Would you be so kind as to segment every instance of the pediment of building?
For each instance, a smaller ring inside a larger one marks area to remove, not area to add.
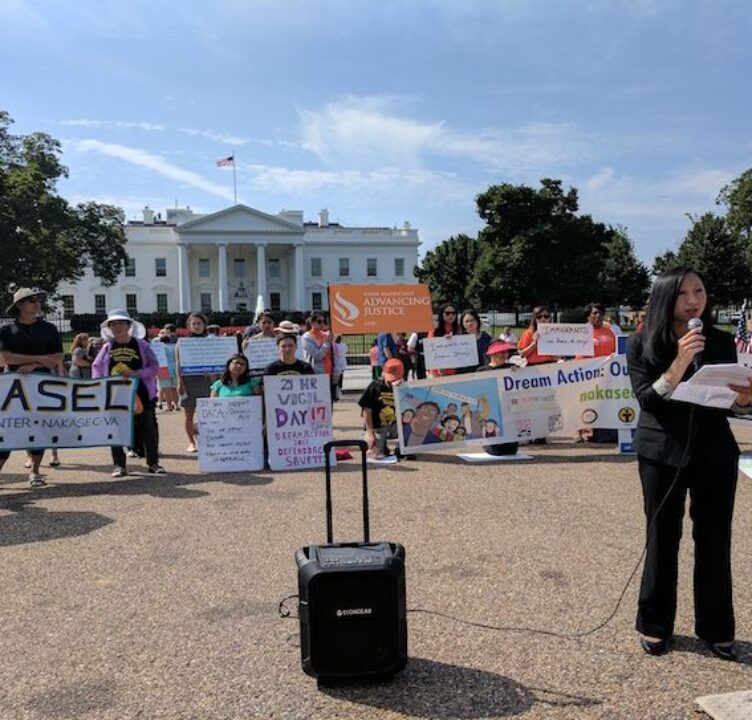
[[[188,240],[193,236],[200,235],[210,235],[218,238],[221,234],[236,235],[240,234],[255,235],[275,235],[302,236],[304,232],[303,228],[290,221],[278,216],[270,215],[244,205],[240,204],[184,223],[175,228],[178,235]]]

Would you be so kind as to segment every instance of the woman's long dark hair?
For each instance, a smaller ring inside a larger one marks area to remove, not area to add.
[[[676,355],[678,339],[673,328],[674,310],[681,286],[687,274],[691,273],[696,275],[707,289],[704,279],[698,272],[688,267],[680,267],[666,271],[656,278],[650,294],[647,311],[642,331],[644,337],[643,356],[648,363],[658,367],[667,367]],[[708,327],[712,326],[711,306],[709,299],[701,316],[704,326]]]
[[[445,309],[449,308],[453,308],[456,312],[454,320],[452,324],[452,334],[460,334],[459,314],[457,310],[457,304],[452,302],[445,302],[438,307],[437,312],[437,319],[434,331],[434,337],[442,337],[446,334],[443,316]]]
[[[483,332],[482,327],[482,323],[479,315],[477,311],[473,308],[466,308],[460,315],[460,326],[463,333],[468,334],[464,327],[464,320],[465,316],[470,316],[476,321],[479,334]]]
[[[537,330],[537,321],[542,314],[550,313],[545,305],[534,306],[531,316],[529,328],[534,334]]]
[[[234,354],[227,360],[221,380],[223,385],[230,386],[233,380],[230,371],[230,364],[236,360],[242,360],[245,364],[245,371],[238,379],[238,385],[242,385],[248,383],[250,379],[248,360],[244,354]]]
[[[203,313],[197,312],[193,312],[188,315],[186,322],[186,328],[188,328],[190,335],[204,337],[208,335],[208,322],[207,318]],[[201,334],[195,334],[190,331],[190,320],[195,317],[199,318],[203,323],[204,329]]]

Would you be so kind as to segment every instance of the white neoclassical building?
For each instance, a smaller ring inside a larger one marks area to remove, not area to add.
[[[145,207],[142,220],[129,222],[126,226],[128,265],[115,285],[107,287],[89,270],[80,282],[58,287],[65,313],[103,313],[109,308],[126,307],[131,313],[254,310],[261,295],[267,308],[287,310],[328,309],[327,283],[414,283],[413,268],[417,263],[419,242],[417,231],[406,221],[402,227],[348,227],[329,222],[327,210],[321,211],[316,222],[304,222],[303,211],[282,211],[274,216],[240,204],[209,214],[196,214],[188,208],[167,209],[164,218]]]

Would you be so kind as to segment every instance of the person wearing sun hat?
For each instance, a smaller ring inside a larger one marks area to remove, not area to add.
[[[0,352],[7,372],[26,374],[32,372],[54,374],[64,357],[61,337],[56,327],[41,318],[43,304],[48,294],[38,288],[20,288],[14,293],[11,304],[6,309],[6,314],[15,316],[15,321],[0,328]],[[29,483],[31,487],[44,487],[46,483],[39,470],[43,455],[43,449],[35,448],[28,450],[31,464]],[[0,451],[0,469],[10,455],[10,451]]]
[[[397,438],[397,420],[394,396],[394,387],[403,381],[404,373],[404,366],[399,358],[391,358],[384,363],[381,377],[369,384],[358,402],[361,408],[366,431],[364,438],[368,446],[367,457],[372,460],[380,460],[390,455],[387,440]]]
[[[517,352],[517,345],[501,340],[493,340],[485,352],[488,358],[488,364],[480,367],[476,372],[489,371],[515,367],[514,363],[509,362],[510,354]],[[500,456],[516,455],[519,447],[519,442],[500,443],[485,445],[484,449],[489,455]],[[503,433],[503,428],[499,428],[500,418],[485,418],[482,431],[485,438],[496,437]]]
[[[149,475],[165,475],[165,470],[159,465],[158,450],[158,429],[155,411],[157,392],[156,380],[159,368],[158,361],[145,337],[147,332],[142,324],[132,319],[127,310],[115,309],[108,312],[107,319],[99,326],[105,342],[92,365],[92,378],[98,378],[116,375],[138,379],[137,396],[141,403],[143,411],[134,415],[134,435],[141,439],[145,448]],[[114,466],[112,477],[119,478],[127,476],[126,456],[122,447],[114,445],[111,449]]]

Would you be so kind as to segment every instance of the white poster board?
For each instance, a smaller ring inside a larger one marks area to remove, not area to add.
[[[264,466],[264,448],[262,428],[262,399],[258,396],[227,398],[201,398],[197,399],[198,445],[198,459],[199,469],[203,472],[233,472],[262,470]]]
[[[578,356],[592,357],[594,353],[593,326],[588,323],[539,323],[537,328],[538,334],[537,352],[541,355],[566,356]]]
[[[244,352],[249,364],[249,369],[263,369],[273,362],[279,359],[279,353],[277,347],[276,338],[261,338],[257,339],[250,339],[247,344]]]
[[[184,375],[221,374],[229,357],[238,352],[237,339],[233,336],[209,336],[196,338],[180,338],[178,345],[178,353],[180,361],[180,372]]]
[[[331,399],[328,374],[311,375],[297,375],[265,376],[264,381],[264,396],[269,457],[269,463],[272,470],[286,470],[324,467],[323,445],[333,439]]]
[[[479,365],[479,359],[476,339],[474,335],[454,335],[450,337],[426,338],[423,342],[426,368],[435,369],[444,369],[466,367]]]

